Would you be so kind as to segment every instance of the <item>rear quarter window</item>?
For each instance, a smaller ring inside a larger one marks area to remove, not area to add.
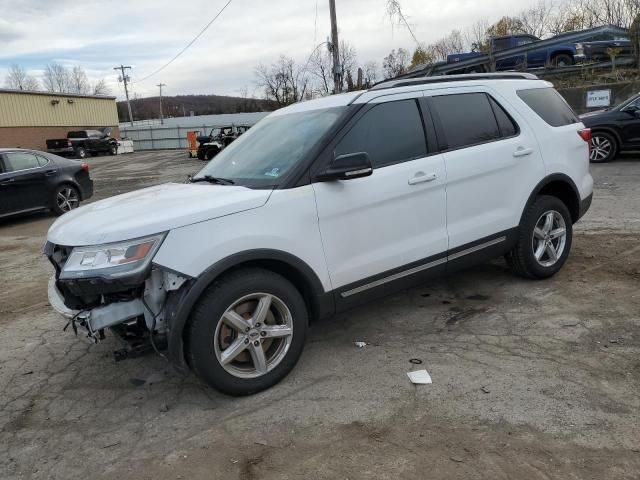
[[[580,122],[571,108],[560,94],[553,88],[545,88],[522,90],[517,91],[517,94],[534,112],[548,124],[554,127],[558,127]]]

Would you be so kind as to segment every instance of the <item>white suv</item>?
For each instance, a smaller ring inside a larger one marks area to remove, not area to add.
[[[363,92],[354,92],[296,104],[272,113],[218,155],[186,184],[166,184],[106,199],[65,214],[50,229],[45,250],[56,269],[48,290],[51,304],[94,342],[102,338],[107,327],[127,341],[129,353],[149,347],[168,350],[169,359],[183,372],[189,367],[211,386],[232,395],[248,394],[274,385],[292,369],[302,352],[309,321],[479,262],[503,255],[518,274],[539,280],[558,272],[570,253],[573,225],[585,213],[592,199],[592,178],[589,172],[589,133],[551,85],[531,75],[504,73],[390,81]]]

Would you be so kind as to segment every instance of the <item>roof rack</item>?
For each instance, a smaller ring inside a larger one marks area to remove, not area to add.
[[[372,87],[370,90],[378,90],[416,85],[451,82],[477,80],[512,80],[516,79],[533,80],[537,80],[538,76],[528,73],[510,72],[512,73],[481,73],[471,74],[443,75],[431,77],[415,78],[411,79],[389,80],[380,83]]]

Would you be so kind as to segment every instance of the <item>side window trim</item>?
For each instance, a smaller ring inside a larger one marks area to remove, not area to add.
[[[495,101],[499,106],[501,104],[491,95],[487,91],[474,91],[445,94],[445,96],[462,95],[472,93],[480,93],[486,96],[499,132],[499,137],[492,139],[478,142],[457,147],[450,148],[447,139],[446,133],[434,104],[432,98],[439,95],[433,95],[425,96],[424,100],[427,105],[433,121],[439,150],[437,153],[444,153],[469,148],[481,145],[500,141],[519,136],[521,132],[520,126],[513,118],[506,109],[502,108],[514,124],[517,130],[516,134],[511,136],[503,136],[492,104],[491,100]]]

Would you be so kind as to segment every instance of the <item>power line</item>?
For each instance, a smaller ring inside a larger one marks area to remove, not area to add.
[[[195,43],[198,39],[210,26],[224,11],[228,7],[232,0],[228,0],[227,2],[221,9],[212,19],[191,41],[177,54],[165,64],[152,73],[137,81],[131,83],[139,83],[146,80],[160,72],[174,61],[186,51],[189,47]]]

